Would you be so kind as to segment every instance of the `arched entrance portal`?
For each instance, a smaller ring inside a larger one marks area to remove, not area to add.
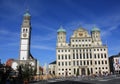
[[[86,75],[86,74],[85,71],[86,73],[85,68],[81,68],[81,75]]]

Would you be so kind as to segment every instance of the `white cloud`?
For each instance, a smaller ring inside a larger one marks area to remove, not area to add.
[[[5,35],[9,34],[9,31],[7,30],[0,30],[0,35]]]
[[[32,42],[38,43],[39,42],[52,41],[56,39],[56,37],[57,33],[55,32],[48,32],[50,33],[45,33],[43,34],[39,33],[36,35],[37,34],[33,34],[32,39],[31,38]],[[43,32],[42,31],[42,33],[43,33]]]
[[[40,49],[45,50],[55,51],[55,48],[53,47],[46,46],[36,45],[32,45],[31,47],[36,49]]]
[[[7,30],[5,28],[0,30],[0,35],[3,36],[16,37],[20,36],[19,35],[17,32],[15,32]]]

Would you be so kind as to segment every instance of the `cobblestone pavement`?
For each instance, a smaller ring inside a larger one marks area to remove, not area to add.
[[[95,78],[87,77],[70,77],[66,78],[62,77],[64,78],[53,79],[38,81],[34,82],[36,81],[29,83],[32,84],[120,84],[120,77],[115,75],[110,75],[112,76],[98,77],[93,77]]]

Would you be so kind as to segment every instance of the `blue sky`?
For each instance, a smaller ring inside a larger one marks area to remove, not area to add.
[[[85,28],[90,32],[90,31],[94,25],[101,29],[101,35],[103,43],[108,45],[108,50],[109,56],[116,54],[118,54],[119,51],[120,53],[120,38],[119,40],[120,34],[120,1],[118,0],[0,0],[0,58],[2,62],[6,62],[7,59],[11,58],[18,59],[19,55],[20,34],[21,26],[23,18],[23,14],[25,13],[27,7],[28,7],[31,15],[32,34],[31,39],[31,52],[34,57],[39,60],[42,66],[46,63],[48,64],[56,59],[56,43],[57,31],[61,25],[66,29],[67,33],[67,42],[69,42],[69,39],[71,35],[72,35],[74,30],[81,26]]]

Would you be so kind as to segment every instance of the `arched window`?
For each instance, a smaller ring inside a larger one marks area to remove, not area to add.
[[[28,29],[26,29],[26,32],[28,32]]]
[[[25,29],[23,29],[23,33],[25,33]]]

